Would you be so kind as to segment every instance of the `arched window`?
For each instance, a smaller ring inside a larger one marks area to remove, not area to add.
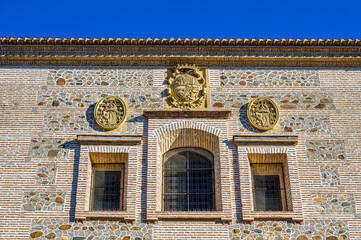
[[[178,149],[172,150],[164,154],[164,168],[163,189],[164,211],[214,211],[214,178],[213,155],[208,151],[198,148],[182,148]]]

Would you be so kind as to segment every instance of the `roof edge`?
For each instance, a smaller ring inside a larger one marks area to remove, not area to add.
[[[361,47],[361,40],[358,38],[354,39],[350,38],[346,40],[345,38],[338,39],[336,38],[332,39],[328,38],[324,40],[323,38],[317,39],[313,38],[309,39],[306,38],[302,39],[299,38],[295,39],[291,38],[287,39],[285,38],[279,39],[277,38],[273,39],[269,38],[265,39],[261,38],[258,39],[254,38],[249,39],[247,38],[229,38],[231,39],[223,38],[224,39],[216,38],[214,39],[210,38],[204,39],[206,38],[184,38],[186,39],[179,38],[175,39],[175,38],[147,38],[109,38],[102,37],[100,39],[96,37],[92,39],[88,37],[84,39],[83,37],[76,38],[72,37],[69,39],[66,37],[62,38],[58,37],[55,38],[51,37],[46,38],[44,37],[34,37],[32,38],[28,37],[22,38],[24,37],[0,37],[0,45],[175,45],[179,46],[183,45],[190,46],[192,45],[197,46],[311,46],[336,46]]]

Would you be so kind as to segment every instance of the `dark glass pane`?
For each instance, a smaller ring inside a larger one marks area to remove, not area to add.
[[[213,194],[190,194],[189,197],[189,211],[212,211],[214,210],[213,203]]]
[[[187,193],[187,171],[183,170],[184,171],[181,170],[179,171],[175,169],[176,170],[165,170],[165,178],[164,180],[166,184],[164,189],[165,193]]]
[[[95,171],[94,176],[93,202],[93,211],[115,211],[120,210],[120,195],[121,188],[121,171]]]
[[[208,159],[201,155],[195,152],[189,152],[189,167],[190,169],[199,168],[212,168],[212,164]]]
[[[188,202],[187,195],[185,194],[183,195],[165,195],[164,198],[164,210],[167,211],[187,211],[188,209]]]
[[[189,173],[189,193],[208,193],[212,194],[213,192],[213,171],[211,170],[190,170]]]
[[[282,202],[280,184],[280,179],[279,175],[254,175],[255,208],[256,211],[282,211]]]
[[[172,155],[165,163],[165,169],[186,169],[187,167],[187,152],[182,152]]]

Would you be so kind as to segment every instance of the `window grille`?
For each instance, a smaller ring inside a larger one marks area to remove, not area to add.
[[[164,202],[164,211],[210,211],[214,210],[214,179],[213,158],[210,153],[204,151],[199,149],[187,150],[183,149],[170,152],[171,153],[165,155],[164,174],[164,192],[163,196]]]
[[[286,202],[286,196],[285,189],[283,168],[282,164],[266,163],[261,163],[259,164],[251,164],[253,176],[253,185],[254,203],[254,207],[255,211],[283,211],[287,209]]]
[[[92,205],[92,211],[119,211],[123,208],[122,204],[123,188],[123,180],[124,176],[122,164],[94,164],[93,169]]]
[[[282,211],[282,202],[281,191],[285,190],[280,188],[280,179],[278,175],[254,175],[254,182],[255,204],[255,211]]]

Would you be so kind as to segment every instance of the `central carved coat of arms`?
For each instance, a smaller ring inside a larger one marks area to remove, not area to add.
[[[167,78],[166,93],[167,93],[166,100],[168,107],[183,108],[202,108],[206,107],[206,91],[207,89],[206,80],[202,71],[195,66],[187,65],[178,65],[173,71],[173,73]]]

